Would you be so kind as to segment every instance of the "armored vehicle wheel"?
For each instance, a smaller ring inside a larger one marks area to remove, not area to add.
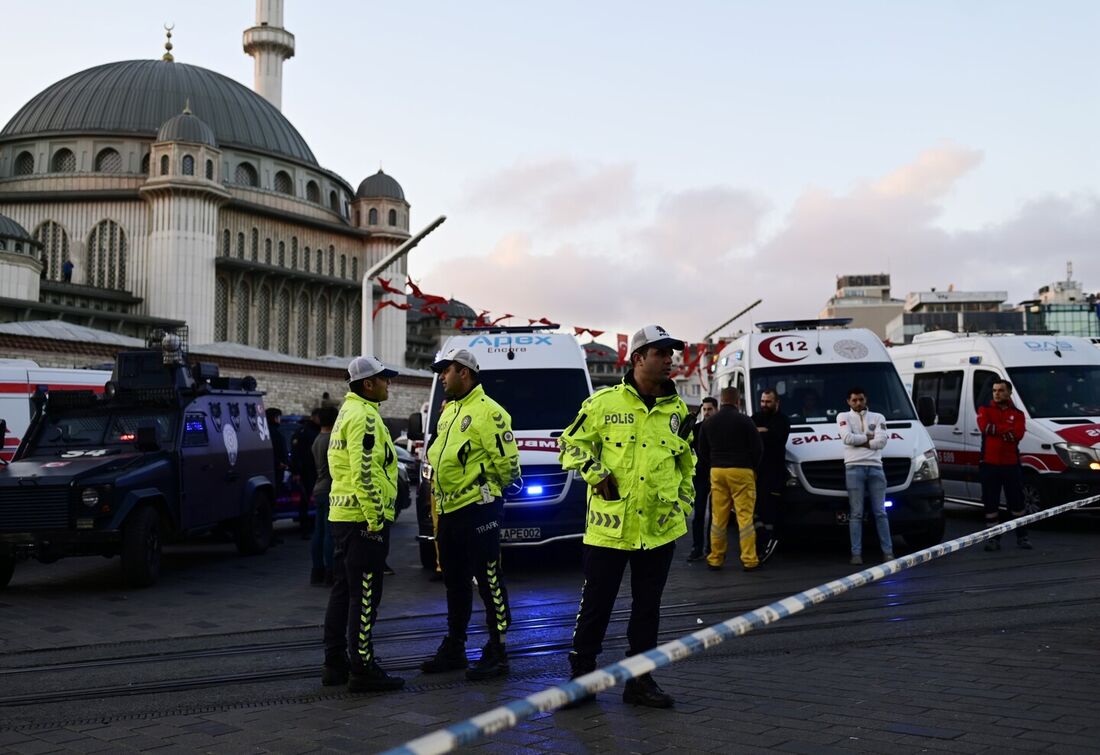
[[[145,506],[130,515],[124,526],[121,556],[123,573],[127,584],[136,587],[144,587],[152,585],[158,580],[161,561],[161,541],[159,513],[151,506]]]
[[[264,492],[257,492],[253,497],[249,510],[238,519],[235,534],[236,545],[239,553],[243,555],[256,555],[264,553],[270,546],[272,538],[272,507],[269,495]]]
[[[15,560],[13,556],[9,555],[0,555],[0,588],[6,587],[9,583],[13,575],[15,566]]]
[[[909,546],[915,549],[920,550],[939,544],[942,540],[945,529],[945,522],[942,518],[925,529],[904,535],[905,540]]]
[[[436,570],[436,555],[434,543],[427,541],[420,541],[419,546],[420,560],[422,567],[427,570]]]

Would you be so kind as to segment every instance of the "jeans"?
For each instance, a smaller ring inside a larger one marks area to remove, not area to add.
[[[315,509],[315,526],[311,539],[312,568],[332,570],[334,566],[334,552],[335,548],[331,525],[328,520],[329,503],[328,494],[321,494],[313,497]]]
[[[849,496],[849,530],[852,555],[861,555],[865,496],[869,497],[881,548],[884,554],[893,552],[889,523],[885,509],[886,479],[882,467],[874,465],[847,465],[846,470],[846,485]]]

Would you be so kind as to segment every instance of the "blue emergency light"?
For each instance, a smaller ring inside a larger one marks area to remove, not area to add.
[[[893,501],[889,500],[885,500],[884,503],[884,508],[888,509],[893,507]]]
[[[543,485],[528,485],[525,490],[527,495],[534,496],[542,495],[544,491]]]
[[[980,364],[982,360],[982,356],[970,356],[969,359],[969,364],[976,365]]]

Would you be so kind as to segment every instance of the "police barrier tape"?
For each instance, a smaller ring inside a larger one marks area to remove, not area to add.
[[[459,723],[423,736],[387,751],[382,755],[432,755],[449,752],[489,735],[512,728],[520,721],[542,712],[552,711],[567,704],[699,653],[723,642],[774,622],[849,591],[912,567],[955,552],[1029,524],[1100,502],[1099,495],[1070,502],[979,531],[860,571],[791,596],[631,657],[575,679],[501,706]]]

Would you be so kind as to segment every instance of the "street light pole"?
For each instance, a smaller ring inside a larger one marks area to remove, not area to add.
[[[361,355],[374,355],[373,322],[373,291],[374,279],[388,267],[405,256],[427,236],[446,220],[446,216],[441,215],[419,232],[391,252],[376,264],[365,271],[362,281],[361,308]]]

